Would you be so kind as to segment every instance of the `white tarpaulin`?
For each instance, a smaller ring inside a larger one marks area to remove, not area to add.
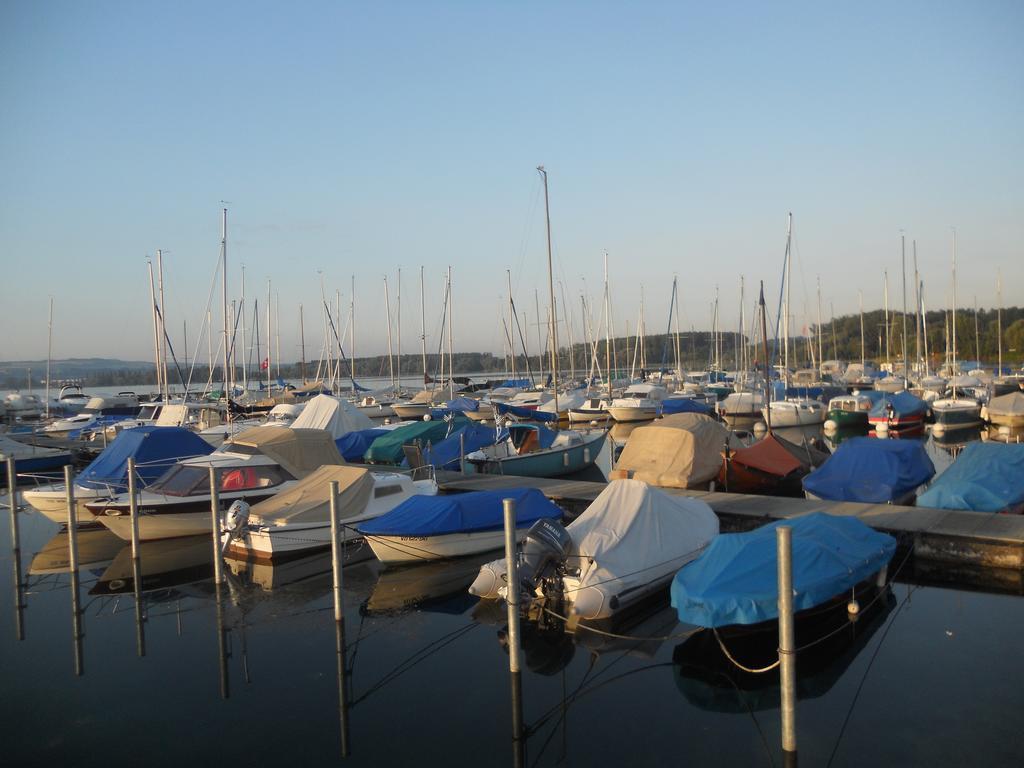
[[[352,403],[332,396],[321,394],[311,399],[292,424],[293,428],[327,429],[335,440],[352,431],[373,428],[373,422]]]
[[[578,586],[566,584],[567,591],[574,586],[573,611],[583,618],[596,618],[613,613],[612,598],[619,596],[619,604],[627,600],[630,591],[670,577],[685,564],[699,555],[719,532],[719,520],[706,502],[691,498],[673,496],[638,480],[614,480],[567,529],[574,543],[567,562],[580,563],[581,569]]]
[[[361,513],[368,503],[374,488],[373,476],[365,469],[346,466],[323,466],[289,489],[253,506],[250,511],[251,519],[257,524],[281,526],[291,522],[320,522],[330,520],[330,481],[337,481],[339,486],[338,503],[338,519],[344,520]]]

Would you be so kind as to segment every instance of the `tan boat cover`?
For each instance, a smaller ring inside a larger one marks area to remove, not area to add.
[[[993,398],[988,403],[987,409],[989,416],[996,416],[1005,418],[1016,417],[1024,417],[1024,395],[1020,392],[1012,392],[1008,394]]]
[[[685,488],[706,483],[717,476],[722,460],[721,454],[729,433],[720,423],[701,414],[682,413],[671,415],[633,431],[615,467],[628,473],[628,477],[662,487]]]
[[[295,477],[302,478],[323,465],[342,465],[344,462],[330,433],[324,430],[314,429],[302,429],[279,426],[257,426],[249,429],[237,435],[224,445],[224,450],[229,451],[237,447],[246,448],[260,453],[274,460]]]
[[[348,466],[329,466],[321,467],[292,487],[250,508],[250,518],[258,524],[281,526],[288,523],[309,522],[320,522],[330,520],[330,481],[337,481],[339,486],[338,505],[338,519],[343,520],[353,517],[364,510],[373,492],[374,482],[372,475],[365,469]]]
[[[411,404],[430,404],[435,402],[435,397],[438,402],[444,401],[447,390],[441,389],[427,389],[417,392],[408,402]]]

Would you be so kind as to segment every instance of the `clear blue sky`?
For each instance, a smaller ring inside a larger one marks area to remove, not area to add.
[[[154,2],[6,2],[0,5],[0,258],[2,262],[0,360],[45,356],[47,297],[55,297],[54,355],[150,359],[152,342],[145,258],[164,248],[168,323],[179,348],[184,321],[194,348],[219,250],[220,201],[229,203],[229,283],[236,298],[244,262],[249,294],[265,295],[268,276],[280,297],[282,358],[298,359],[298,304],[305,305],[308,353],[319,344],[319,269],[346,306],[356,276],[356,354],[385,351],[383,275],[389,275],[394,313],[396,269],[403,268],[403,349],[417,351],[419,330],[418,269],[426,266],[428,342],[435,348],[444,270],[453,267],[456,348],[502,352],[499,312],[509,268],[517,302],[534,323],[534,290],[547,294],[543,209],[536,164],[549,173],[556,276],[575,311],[575,335],[580,337],[579,294],[600,295],[602,252],[609,253],[615,318],[634,329],[643,285],[650,332],[664,329],[672,277],[679,274],[685,326],[708,327],[715,286],[721,286],[723,324],[735,327],[740,275],[777,297],[788,210],[795,214],[794,314],[814,320],[815,280],[821,276],[826,314],[856,312],[859,289],[868,308],[882,306],[882,270],[890,270],[892,304],[899,304],[900,230],[917,241],[929,308],[943,306],[950,295],[951,226],[959,232],[960,304],[994,306],[996,269],[1002,269],[1004,304],[1024,304],[1024,8],[1021,2],[820,3]]]

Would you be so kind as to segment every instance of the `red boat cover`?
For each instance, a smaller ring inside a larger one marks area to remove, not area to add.
[[[807,473],[811,466],[819,466],[828,456],[822,452],[808,446],[797,445],[773,434],[769,435],[751,446],[739,449],[732,453],[731,460],[736,463],[748,468],[779,477],[786,477],[795,472]]]

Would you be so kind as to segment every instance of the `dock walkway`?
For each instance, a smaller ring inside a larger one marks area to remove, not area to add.
[[[989,568],[1024,570],[1024,516],[863,503],[816,500],[672,489],[664,488],[667,493],[697,498],[706,502],[719,516],[724,531],[749,530],[770,522],[792,518],[813,512],[854,516],[873,528],[890,534],[908,545],[912,542],[915,557],[940,562]],[[578,514],[606,487],[606,483],[541,478],[437,472],[437,480],[444,491],[498,490],[513,487],[535,487],[572,514]]]

